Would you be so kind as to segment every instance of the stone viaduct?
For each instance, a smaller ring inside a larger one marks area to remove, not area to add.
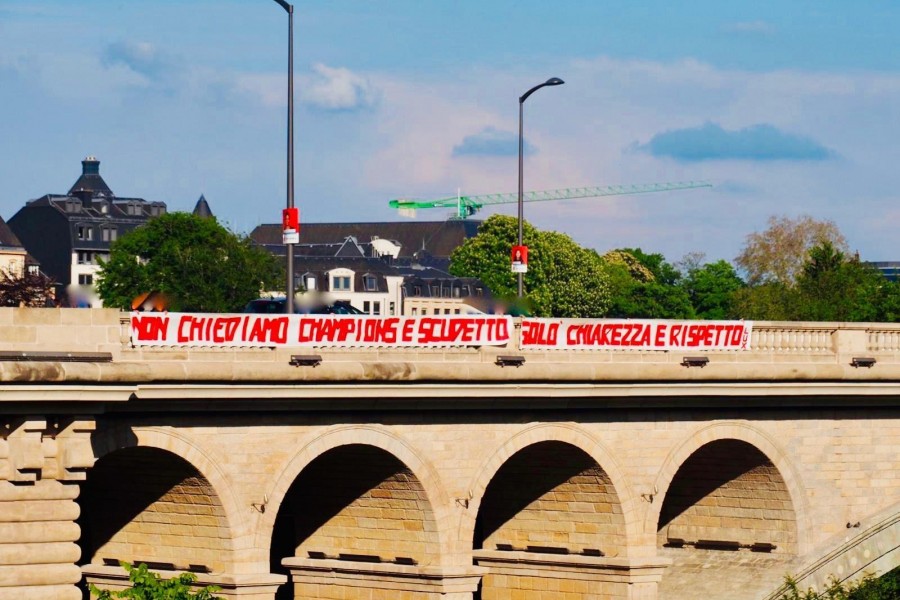
[[[900,563],[900,324],[754,323],[751,351],[704,352],[708,365],[687,367],[680,352],[521,351],[508,348],[325,350],[293,361],[289,349],[135,348],[129,342],[128,315],[103,309],[0,309],[0,600],[80,599],[88,582],[114,588],[123,582],[119,561],[144,562],[164,573],[190,570],[228,599],[443,599],[447,600],[769,598],[789,572],[804,586],[888,570]],[[512,353],[525,360],[519,367],[496,359]]]

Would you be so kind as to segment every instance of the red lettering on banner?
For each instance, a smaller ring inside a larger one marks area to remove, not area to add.
[[[367,319],[364,321],[362,341],[369,343],[390,344],[396,343],[397,335],[397,324],[400,320],[396,318],[390,318],[388,319]]]
[[[169,317],[143,315],[141,316],[132,316],[131,321],[131,328],[135,331],[138,341],[165,341],[169,321]]]
[[[281,317],[258,317],[253,321],[247,341],[251,342],[281,344],[287,343],[287,332],[289,320],[287,316]]]
[[[410,343],[414,341],[415,327],[415,321],[410,319],[403,322],[402,335],[401,341],[405,343]]]
[[[556,345],[560,323],[545,323],[533,321],[524,321],[522,327],[522,339],[524,345]]]
[[[656,328],[654,340],[654,346],[661,347],[665,345],[665,337],[667,325],[661,323],[656,325]]]
[[[502,341],[508,339],[507,321],[488,318],[420,318],[418,332],[418,343],[425,345],[434,344],[457,344],[461,345]]]

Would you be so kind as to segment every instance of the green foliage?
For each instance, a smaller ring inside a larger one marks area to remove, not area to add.
[[[805,591],[799,589],[797,582],[790,577],[786,577],[782,595],[776,600],[900,600],[900,568],[896,568],[877,579],[872,574],[866,574],[859,581],[848,583],[832,578],[827,583],[824,590],[820,592],[810,588]]]
[[[639,248],[626,248],[618,250],[632,256],[651,272],[655,281],[664,285],[674,285],[678,283],[681,277],[681,273],[671,264],[666,261],[664,256],[658,253],[650,254],[645,253]]]
[[[882,290],[891,286],[875,268],[863,264],[857,259],[850,260],[828,241],[812,248],[797,282],[801,297],[800,309],[796,316],[799,320],[822,321],[871,321],[882,320],[881,309]]]
[[[175,311],[238,312],[265,287],[274,287],[281,279],[281,269],[276,259],[267,252],[251,245],[249,239],[232,233],[211,218],[202,218],[186,213],[169,213],[153,219],[113,243],[109,261],[101,263],[101,279],[96,288],[106,306],[130,309],[132,299],[145,292],[156,290],[164,293],[172,299],[169,309]]]
[[[605,254],[605,270],[609,279],[612,298],[608,316],[619,318],[657,318],[690,319],[696,316],[687,293],[679,286],[674,284],[681,275],[664,258],[661,254],[648,255],[639,249],[622,249]]]
[[[142,563],[137,568],[126,562],[120,562],[121,566],[128,572],[131,587],[122,591],[112,592],[108,590],[101,590],[91,583],[90,588],[91,594],[97,596],[99,600],[111,600],[115,598],[126,598],[134,600],[223,600],[212,593],[222,589],[217,586],[206,586],[192,593],[191,586],[196,580],[196,575],[189,573],[183,573],[171,579],[164,580],[157,574],[149,571],[147,565]]]
[[[811,248],[793,287],[776,281],[737,290],[733,312],[743,318],[761,320],[838,321],[852,322],[871,321],[893,322],[900,318],[900,285],[887,281],[874,267],[861,263],[857,257],[849,258],[829,242],[825,241]]]
[[[734,306],[737,292],[744,287],[744,283],[738,276],[733,266],[726,261],[722,260],[714,263],[710,263],[690,269],[682,282],[683,288],[687,294],[698,318],[712,320],[720,320],[732,317],[735,313]]]
[[[532,315],[546,317],[597,317],[605,314],[609,305],[609,288],[603,262],[595,252],[581,247],[566,235],[554,232],[541,232],[526,222],[523,226],[523,242],[529,249],[528,273],[524,276],[525,294],[530,302]],[[510,270],[510,250],[517,240],[517,219],[495,214],[482,223],[476,236],[467,240],[451,254],[451,273],[457,276],[480,278],[498,299],[509,300],[517,296],[517,275]]]

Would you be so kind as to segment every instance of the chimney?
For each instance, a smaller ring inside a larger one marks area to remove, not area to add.
[[[99,175],[99,167],[100,161],[91,155],[82,160],[82,175]]]

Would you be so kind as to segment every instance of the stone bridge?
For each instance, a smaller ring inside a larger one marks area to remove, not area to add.
[[[751,351],[705,352],[706,366],[684,366],[684,353],[651,351],[522,351],[512,348],[323,350],[314,356],[278,349],[134,348],[129,342],[128,316],[117,311],[81,309],[0,309],[0,600],[82,599],[87,582],[114,588],[124,581],[119,561],[144,562],[164,573],[190,570],[228,599],[439,599],[449,600],[766,598],[775,593],[786,573],[795,573],[804,585],[886,571],[900,562],[900,324],[754,323]]]

